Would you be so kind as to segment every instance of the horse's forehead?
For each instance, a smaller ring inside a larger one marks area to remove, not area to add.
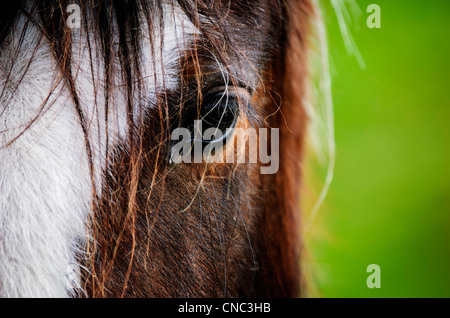
[[[194,26],[191,20],[178,4],[170,2],[162,5],[163,10],[162,14],[164,21],[162,29],[156,23],[149,28],[146,21],[158,21],[160,17],[144,17],[142,11],[140,28],[142,33],[140,63],[140,79],[150,101],[155,98],[158,91],[176,88],[180,76],[179,63],[184,51],[192,47],[194,36],[201,36],[198,28]],[[26,86],[28,78],[35,78],[33,72],[40,75],[39,90],[43,90],[45,86],[41,83],[47,78],[54,78],[58,68],[51,51],[52,44],[46,42],[38,28],[30,24],[24,34],[26,40],[21,42],[20,51],[16,48],[22,36],[21,24],[25,24],[26,19],[23,15],[19,20],[18,26],[10,37],[8,45],[4,46],[0,52],[0,86],[2,90],[7,83],[12,89],[19,81]],[[95,83],[103,81],[105,67],[102,63],[101,49],[92,42],[88,43],[85,30],[72,29],[74,41],[72,48],[72,67],[76,81],[84,95],[88,95]],[[229,12],[224,12],[232,26],[228,26],[229,36],[247,56],[243,60],[252,60],[253,54],[258,58],[261,53],[261,42],[269,40],[267,38],[261,39],[263,35],[263,25],[269,22],[268,17],[256,20],[256,13],[240,11],[239,16]],[[114,43],[119,43],[118,34],[114,34]],[[246,74],[237,75],[254,77],[253,71]],[[118,87],[123,87],[122,83],[112,83]],[[237,68],[235,73],[240,73],[243,69]],[[213,22],[207,18],[208,24]],[[28,68],[32,63],[34,68]],[[244,1],[240,4],[245,3],[252,1]],[[121,74],[116,74],[118,79]],[[161,14],[159,11],[153,14]],[[219,64],[214,67],[220,68]],[[93,63],[96,67],[92,68]]]
[[[143,17],[141,26],[143,34],[141,59],[142,63],[142,78],[147,79],[156,90],[167,89],[173,89],[178,82],[179,72],[179,61],[182,56],[184,51],[191,45],[193,37],[199,33],[199,30],[195,27],[187,16],[178,5],[163,5],[163,15],[164,21],[163,26],[157,25],[149,28],[146,21],[152,21],[152,17]]]
[[[152,105],[157,94],[164,90],[175,89],[179,82],[180,71],[179,62],[185,50],[191,45],[193,36],[199,32],[178,4],[164,4],[162,15],[164,23],[153,23],[161,18],[160,16],[144,16],[144,12],[140,11],[140,32],[139,79],[133,79],[140,82],[142,90],[141,95],[149,99],[144,103]],[[73,55],[73,67],[79,70],[81,75],[95,73],[93,78],[97,77],[100,81],[104,81],[104,71],[106,67],[103,63],[102,56],[99,56],[101,49],[93,44],[89,44],[85,33],[82,31],[77,33],[80,45],[75,42],[72,47]],[[119,34],[113,34],[114,49],[116,58],[111,61],[117,70],[121,71],[118,58],[119,46]],[[122,94],[119,87],[125,87],[124,83],[120,82],[121,75],[116,73],[116,82],[112,84],[118,94]],[[78,84],[82,86],[95,86],[85,76],[81,76]],[[92,68],[92,59],[97,64],[98,68]],[[154,15],[162,13],[153,12]],[[136,101],[140,103],[145,101]],[[152,23],[149,27],[148,23]]]
[[[140,64],[141,77],[147,89],[173,88],[179,75],[178,62],[184,51],[191,43],[192,37],[199,32],[178,4],[163,4],[163,10],[162,15],[164,20],[163,27],[159,25],[148,26],[147,21],[157,20],[161,17],[144,17],[141,11],[141,32],[142,32]],[[0,88],[3,92],[2,97],[7,93],[9,88],[17,92],[19,82],[25,88],[37,76],[41,78],[38,90],[42,90],[47,86],[42,82],[48,78],[57,78],[58,68],[51,51],[52,44],[47,41],[39,29],[27,20],[26,16],[22,15],[2,45],[0,52]],[[73,43],[72,48],[72,67],[75,77],[79,76],[81,84],[85,90],[88,83],[83,83],[83,79],[94,76],[98,81],[102,81],[105,67],[102,63],[100,47],[96,47],[95,42],[88,42],[85,30],[72,28]],[[114,34],[113,43],[119,43],[118,34]],[[117,52],[119,47],[114,48]],[[92,68],[93,63],[96,67]]]

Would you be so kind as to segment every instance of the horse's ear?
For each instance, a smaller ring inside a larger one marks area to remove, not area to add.
[[[263,266],[267,270],[265,285],[268,295],[276,297],[295,297],[303,295],[305,291],[304,281],[301,276],[300,265],[301,252],[299,199],[301,176],[301,163],[307,122],[307,118],[304,106],[308,76],[307,67],[307,54],[309,27],[314,12],[312,3],[308,0],[285,0],[283,4],[284,18],[283,35],[279,42],[279,56],[274,59],[271,74],[271,81],[272,89],[279,97],[272,103],[266,106],[266,110],[274,116],[268,117],[268,124],[272,127],[279,128],[279,153],[280,165],[279,170],[276,174],[263,176],[267,192],[273,194],[266,197],[264,207],[263,225],[264,231],[262,235],[267,264]]]

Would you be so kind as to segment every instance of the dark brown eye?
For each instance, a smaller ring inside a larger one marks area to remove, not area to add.
[[[186,128],[191,132],[192,140],[193,141],[200,138],[204,145],[211,143],[221,141],[225,145],[226,138],[232,131],[235,126],[239,113],[239,101],[237,96],[225,93],[224,91],[205,96],[202,103],[199,108],[195,105],[188,105],[182,109],[181,113],[177,119],[179,124],[176,128]],[[209,139],[203,138],[204,134],[208,129],[212,129],[216,132],[213,135],[217,138]]]
[[[209,140],[202,139],[203,143],[210,143],[221,140],[225,143],[227,137],[235,126],[239,113],[239,105],[236,97],[219,93],[205,99],[200,112],[200,118],[202,122],[202,129],[204,133],[208,129],[217,129],[221,138],[217,139]]]

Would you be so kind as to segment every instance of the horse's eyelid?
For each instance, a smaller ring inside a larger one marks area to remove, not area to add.
[[[236,96],[248,96],[248,97],[252,96],[253,92],[253,90],[249,88],[238,86],[233,86],[229,85],[231,86],[219,86],[212,88],[208,89],[206,93],[210,94],[210,95],[222,93],[231,95]]]

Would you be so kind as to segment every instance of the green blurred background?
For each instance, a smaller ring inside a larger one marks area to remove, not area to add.
[[[332,76],[337,154],[334,179],[328,195],[311,228],[305,235],[310,256],[304,264],[312,277],[311,297],[450,297],[450,170],[448,166],[450,159],[450,1],[431,1],[383,0],[368,1],[356,0],[363,13],[359,22],[350,29],[367,67],[362,70],[355,58],[348,55],[331,5],[325,4],[323,15],[327,21]],[[373,2],[381,7],[381,29],[369,29],[366,25],[366,8]],[[381,289],[369,289],[366,285],[368,264],[378,264],[381,268]],[[309,173],[305,176],[307,184],[320,190],[320,183]],[[308,196],[303,203],[307,220],[314,196]]]

